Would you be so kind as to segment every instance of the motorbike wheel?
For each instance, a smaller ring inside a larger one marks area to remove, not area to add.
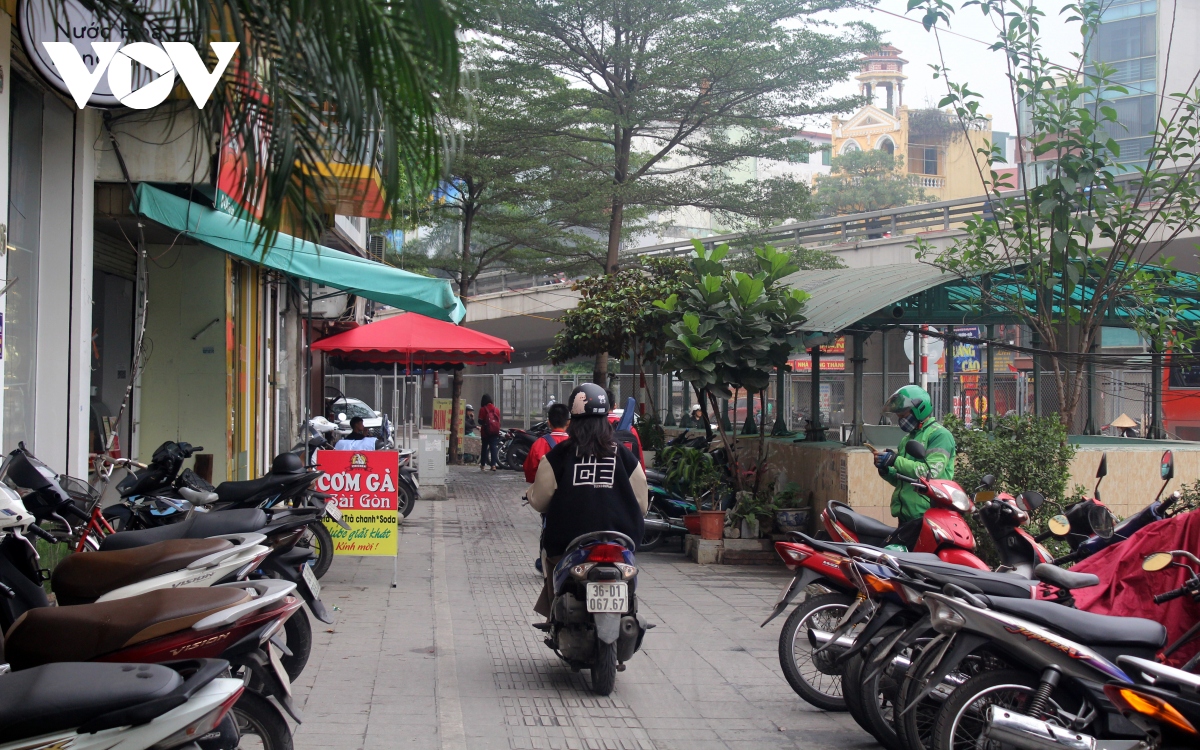
[[[316,578],[320,579],[330,568],[334,554],[334,545],[331,533],[322,521],[311,525],[296,545],[310,548],[315,553],[315,558],[312,564],[312,571]]]
[[[650,551],[661,547],[666,541],[666,533],[660,530],[658,531],[645,531],[641,541],[638,546],[638,552]],[[666,521],[669,520],[659,512],[655,510],[649,510],[646,515],[647,519]]]
[[[807,636],[810,628],[832,631],[855,599],[851,596],[839,593],[830,593],[817,596],[808,596],[788,617],[781,632],[779,642],[779,659],[785,678],[796,693],[807,702],[826,711],[847,711],[842,686],[842,668],[832,664],[833,656],[827,653],[814,656]]]
[[[306,665],[311,653],[312,643],[312,629],[308,614],[302,610],[296,612],[285,621],[283,629],[288,649],[293,653],[290,655],[282,654],[280,660],[292,683],[296,682]]]
[[[963,683],[971,675],[957,671],[948,676],[946,685],[935,690],[924,698],[916,707],[900,715],[911,703],[913,697],[924,687],[924,679],[933,669],[940,650],[937,641],[924,647],[902,679],[899,692],[896,730],[902,744],[908,750],[927,750],[931,747],[934,727],[942,708],[955,685]]]
[[[598,695],[607,696],[614,690],[617,667],[617,648],[616,643],[608,644],[597,642],[597,658],[590,670],[592,691]]]
[[[1038,687],[1038,677],[1022,670],[1005,669],[979,673],[963,683],[947,700],[939,713],[934,729],[931,750],[950,750],[954,748],[976,748],[986,720],[987,709],[994,704],[1011,709],[1015,713],[1024,714]]]
[[[528,455],[528,451],[524,451],[513,446],[507,451],[502,463],[511,470],[519,472],[523,472],[524,468],[524,462]]]
[[[408,517],[411,513],[415,505],[416,499],[411,487],[401,481],[397,486],[399,506],[398,511],[401,517]]]
[[[265,750],[292,750],[293,746],[291,731],[286,721],[277,708],[264,697],[247,689],[239,697],[232,710],[240,738],[239,747],[261,747]]]
[[[843,686],[848,711],[862,727],[872,734],[887,750],[907,750],[901,743],[892,722],[898,687],[888,668],[867,680],[862,679],[872,669],[871,660],[874,649],[869,646],[846,662],[844,673]],[[898,628],[884,628],[876,637],[874,644],[885,643],[897,634]]]

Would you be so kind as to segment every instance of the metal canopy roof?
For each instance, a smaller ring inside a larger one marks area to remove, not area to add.
[[[801,271],[784,278],[781,283],[808,292],[811,296],[805,307],[806,321],[800,330],[810,333],[832,335],[851,327],[877,328],[900,323],[946,325],[979,324],[1009,324],[1022,322],[1009,312],[982,308],[979,291],[972,283],[927,264],[905,263],[869,267],[818,271]],[[1179,320],[1200,328],[1200,276],[1175,271],[1175,285],[1160,288],[1163,297],[1189,303],[1176,313]],[[1102,320],[1101,325],[1123,327],[1130,325],[1130,319],[1143,313],[1137,297],[1115,299]],[[988,275],[993,290],[1006,290],[1013,298],[1026,297],[1031,305],[1034,299],[1018,272],[1006,271]],[[1072,294],[1075,303],[1091,295],[1091,290],[1085,282],[1076,286]],[[1055,299],[1055,313],[1061,312],[1061,303]]]
[[[807,332],[833,334],[879,313],[879,317],[893,318],[891,308],[913,296],[947,282],[958,281],[956,277],[930,265],[915,263],[904,263],[869,267],[814,271],[801,271],[784,278],[781,283],[809,293],[811,297],[806,303],[804,310],[807,320],[801,329]]]

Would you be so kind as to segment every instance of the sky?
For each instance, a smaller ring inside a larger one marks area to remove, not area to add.
[[[942,47],[953,81],[967,83],[983,96],[982,112],[993,116],[993,130],[1014,133],[1015,123],[1008,83],[1004,76],[1004,57],[986,48],[997,36],[991,20],[984,17],[977,7],[970,7],[952,16],[950,32],[940,31]],[[872,24],[882,32],[884,40],[900,49],[902,58],[908,60],[903,72],[908,76],[904,91],[904,103],[910,107],[935,106],[946,92],[944,80],[933,80],[930,65],[938,63],[938,49],[933,34],[925,31],[920,22],[922,12],[918,9],[906,15],[906,0],[880,0],[873,9],[866,7],[843,10],[830,15],[836,21],[858,20]],[[1047,14],[1042,25],[1043,47],[1053,62],[1073,67],[1072,53],[1083,48],[1077,24],[1064,24],[1058,12],[1066,0],[1043,0],[1034,3]],[[857,93],[858,84],[852,79],[834,93]],[[828,131],[828,122],[814,122],[815,129]]]

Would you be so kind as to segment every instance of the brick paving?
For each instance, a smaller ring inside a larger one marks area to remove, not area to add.
[[[762,630],[758,626],[789,577],[784,569],[693,565],[674,550],[639,555],[639,604],[650,622],[656,623],[608,698],[591,695],[586,672],[574,673],[544,645],[531,608],[541,582],[533,566],[540,519],[519,500],[525,486],[520,474],[452,468],[447,502],[420,502],[401,530],[397,588],[391,588],[392,558],[338,558],[322,582],[324,603],[335,610],[335,626],[315,625],[313,656],[294,689],[306,720],[295,733],[296,748],[494,750],[707,750],[711,748],[874,748],[876,743],[845,714],[827,714],[811,708],[791,691],[779,671],[776,645],[782,618]]]

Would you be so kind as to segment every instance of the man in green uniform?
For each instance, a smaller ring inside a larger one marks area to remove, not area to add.
[[[924,389],[916,385],[906,385],[894,393],[885,407],[885,411],[896,414],[901,428],[907,433],[894,451],[889,449],[875,454],[875,465],[881,477],[895,487],[891,501],[891,514],[898,519],[900,525],[890,542],[911,549],[916,544],[921,528],[921,520],[930,503],[927,497],[917,493],[910,483],[898,477],[902,476],[952,480],[954,476],[955,440],[950,432],[932,417],[932,399]],[[915,441],[924,447],[926,455],[924,459],[918,459],[905,452],[910,441]]]

